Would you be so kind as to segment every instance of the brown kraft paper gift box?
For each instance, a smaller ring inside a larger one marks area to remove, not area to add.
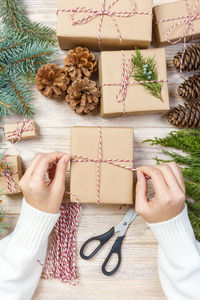
[[[36,124],[34,120],[29,120],[31,121],[27,121],[26,125],[24,127],[23,131],[22,131],[20,139],[23,140],[35,138],[38,136],[38,129]],[[4,133],[6,140],[11,141],[17,141],[18,139],[16,133],[17,128],[21,128],[23,126],[23,122],[19,122],[18,124],[16,123],[8,124],[4,124]]]
[[[158,42],[166,44],[168,43],[167,34],[169,30],[170,32],[168,37],[171,42],[178,42],[178,40],[183,41],[183,36],[187,26],[188,26],[188,21],[187,21],[182,23],[183,19],[184,20],[188,20],[187,17],[189,14],[185,0],[181,0],[181,1],[163,4],[161,5],[155,6],[153,10],[155,19],[155,30]],[[193,23],[194,34],[193,38],[198,38],[200,35],[200,16],[193,20],[192,25]],[[191,10],[191,14],[194,14],[196,0],[188,0],[188,3]],[[192,38],[192,27],[190,26],[188,31],[186,35],[187,39]],[[167,21],[166,19],[177,18],[180,17],[184,17],[177,20],[171,20]],[[200,2],[197,7],[196,13],[200,12]],[[176,26],[172,30],[169,29],[173,26]],[[164,22],[156,23],[164,19]],[[183,24],[178,24],[179,22]]]
[[[133,172],[129,170],[103,162],[100,162],[100,203],[105,204],[133,204]],[[105,127],[101,129],[102,131],[102,160],[111,159],[131,160],[131,162],[121,162],[122,165],[133,168],[133,128],[123,128],[119,127],[113,128],[109,127]],[[77,197],[77,200],[81,203],[97,203],[97,162],[71,162],[70,192]],[[73,127],[71,130],[71,152],[72,158],[76,155],[92,159],[99,159],[99,127]],[[71,196],[71,201],[74,201],[74,196]]]
[[[11,194],[8,188],[8,181],[6,176],[0,176],[0,189],[2,190],[2,194],[9,195],[20,193],[21,193],[18,184],[22,175],[21,158],[18,156],[13,155],[9,155],[6,159],[6,163],[8,164],[9,170],[11,170],[11,174],[13,181],[11,184],[12,193]],[[13,184],[16,183],[17,186],[15,190],[13,190]],[[14,173],[17,172],[17,174],[12,174],[13,173]]]
[[[103,14],[100,39],[101,50],[122,49],[131,49],[135,46],[143,48],[147,48],[151,42],[152,32],[152,0],[140,1],[142,0],[136,0],[136,12],[143,12],[149,14],[134,14],[130,17],[126,18],[127,17],[116,16],[113,21],[113,17]],[[99,50],[98,35],[101,16],[98,15],[87,22],[80,24],[73,25],[70,13],[62,10],[69,10],[81,7],[94,10],[101,11],[103,0],[73,0],[75,1],[67,0],[59,0],[57,26],[57,35],[59,43],[61,49],[67,49],[82,45],[94,50]],[[133,8],[132,0],[118,0],[109,10],[109,12],[125,12],[123,11],[131,12]],[[73,16],[75,21],[81,18],[88,17],[91,13],[87,12],[81,13],[74,12]],[[106,10],[113,2],[113,0],[105,0],[105,6]],[[122,39],[120,43],[119,33],[120,32]],[[116,20],[117,25],[113,24]]]
[[[169,110],[169,100],[167,79],[166,60],[165,51],[164,47],[159,49],[154,49],[140,50],[143,57],[154,57],[158,74],[158,79],[164,81],[162,84],[162,101],[154,96],[140,84],[131,84],[127,85],[127,94],[124,103],[125,106],[123,106],[123,102],[117,102],[116,97],[122,85],[112,85],[112,84],[117,83],[121,84],[122,80],[122,73],[123,69],[122,60],[122,51],[107,51],[101,52],[99,60],[99,78],[101,89],[101,116],[106,117],[119,116],[123,114],[128,115],[142,114],[155,113],[165,112]],[[127,61],[132,58],[132,55],[135,55],[135,51],[124,51],[125,61]],[[134,77],[130,77],[129,82],[134,81]],[[102,86],[105,85],[110,84],[112,86]],[[121,93],[120,97],[123,95]]]

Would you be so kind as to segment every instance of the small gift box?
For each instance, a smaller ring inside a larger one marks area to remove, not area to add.
[[[133,132],[133,128],[111,128],[107,127],[103,128],[99,127],[73,127],[71,131],[71,154],[72,158],[70,184],[71,200],[77,199],[81,203],[97,203],[120,204],[133,204]]]
[[[97,1],[89,0],[59,0],[57,27],[57,35],[59,43],[61,49],[69,49],[79,45],[86,46],[91,49],[95,50],[102,49],[106,50],[115,49],[131,49],[135,46],[144,48],[148,47],[151,41],[152,33],[152,0],[147,0],[143,1],[139,0],[95,0]]]
[[[152,94],[149,90],[145,88],[146,83],[143,81],[144,85],[140,84],[143,82],[134,79],[133,75],[134,67],[132,63],[133,57],[136,57],[136,51],[109,51],[101,52],[99,60],[99,78],[101,89],[101,116],[108,117],[123,115],[128,115],[165,112],[169,110],[169,100],[167,78],[166,62],[165,49],[159,48],[161,49],[136,50],[140,54],[142,60],[147,61],[151,60],[151,64],[154,62],[157,73],[157,77],[156,84],[158,83],[160,88],[160,93],[159,97]],[[148,65],[144,64],[142,72],[147,72],[147,78],[152,84],[153,89],[158,87],[150,77],[152,72],[148,73]]]
[[[157,40],[161,43],[176,43],[184,40],[184,38],[192,38],[190,37],[196,38],[200,36],[200,2],[197,0],[183,0],[176,2],[172,2],[160,5],[154,7],[155,25],[155,31],[157,36]]]
[[[2,194],[16,194],[21,192],[18,185],[20,179],[22,175],[21,159],[19,156],[9,155],[4,155],[0,162],[0,189]]]
[[[34,138],[38,136],[38,131],[37,126],[34,120],[26,120],[22,122],[20,122],[9,124],[5,124],[4,127],[4,133],[6,140],[16,142],[22,140],[30,139]]]

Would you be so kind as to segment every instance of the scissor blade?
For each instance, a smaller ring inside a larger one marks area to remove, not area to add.
[[[119,232],[119,236],[121,236],[125,235],[126,232],[131,222],[136,218],[137,214],[133,208],[132,208],[130,209],[129,209],[124,217],[119,224],[115,226],[115,232]]]

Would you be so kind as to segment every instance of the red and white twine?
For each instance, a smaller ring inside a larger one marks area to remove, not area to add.
[[[122,51],[122,78],[121,82],[115,83],[104,83],[101,85],[105,87],[114,86],[120,86],[120,88],[115,98],[115,101],[119,103],[122,103],[122,115],[126,113],[126,105],[127,89],[129,85],[135,85],[149,83],[155,83],[168,82],[168,80],[156,80],[140,81],[130,80],[131,75],[133,71],[133,67],[130,67],[130,60],[129,58],[126,62],[125,58],[125,54],[123,50]]]
[[[166,39],[170,44],[174,44],[179,43],[182,39],[184,42],[184,46],[182,55],[181,59],[180,68],[180,72],[182,75],[183,63],[183,59],[185,54],[186,48],[186,41],[187,35],[190,29],[192,32],[192,40],[194,37],[195,31],[193,22],[196,20],[200,20],[200,11],[198,11],[198,7],[200,3],[200,0],[195,0],[195,5],[193,11],[191,9],[188,0],[185,0],[185,2],[187,9],[188,14],[186,16],[182,16],[171,18],[163,19],[156,22],[156,24],[157,24],[170,21],[179,21],[171,26],[166,34]],[[173,42],[170,38],[170,35],[175,29],[184,24],[186,24],[186,26],[181,37],[174,41]]]
[[[12,172],[9,167],[7,161],[7,155],[5,155],[4,157],[3,155],[2,162],[5,166],[2,170],[0,174],[0,177],[6,177],[7,181],[7,188],[10,194],[14,193],[18,186],[14,180],[12,176],[17,174],[21,171]]]
[[[98,28],[97,39],[100,50],[101,41],[102,27],[103,21],[103,17],[106,16],[110,17],[112,20],[118,36],[118,37],[121,43],[122,41],[122,37],[119,26],[117,22],[116,18],[127,18],[131,17],[135,15],[149,15],[153,16],[154,15],[150,12],[141,11],[137,11],[136,6],[136,1],[132,0],[132,9],[129,11],[111,11],[112,7],[120,0],[114,0],[106,9],[106,0],[102,0],[102,5],[101,10],[98,10],[85,7],[76,7],[72,9],[58,9],[57,12],[65,12],[70,14],[72,22],[72,25],[78,25],[85,24],[91,21],[96,17],[100,17],[100,20]],[[79,18],[80,19],[75,19],[75,14],[77,13],[82,13],[87,14],[87,16]]]
[[[60,210],[60,216],[54,228],[54,234],[52,243],[46,259],[42,274],[42,279],[48,279],[51,277],[58,279],[64,283],[68,283],[75,286],[78,282],[78,272],[76,264],[76,233],[79,219],[81,212],[81,205],[77,202],[75,203],[62,203]]]
[[[21,125],[20,122],[17,122],[16,129],[14,130],[5,132],[6,139],[7,138],[12,138],[11,143],[15,144],[21,141],[21,139],[23,132],[27,132],[34,131],[35,129],[32,122],[30,120],[29,121],[25,115],[25,117]]]
[[[73,162],[92,162],[97,163],[97,203],[100,204],[100,186],[101,168],[101,163],[105,163],[125,169],[130,170],[128,171],[133,171],[137,170],[133,168],[122,164],[120,163],[133,162],[134,162],[134,160],[126,159],[105,159],[104,160],[102,152],[103,153],[102,149],[103,145],[102,132],[102,128],[100,127],[98,127],[99,141],[99,158],[97,159],[89,158],[78,155],[72,155],[73,158],[72,159]]]

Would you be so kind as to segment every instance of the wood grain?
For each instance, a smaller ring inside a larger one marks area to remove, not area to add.
[[[119,206],[110,206],[84,205],[77,236],[77,258],[80,276],[80,283],[76,288],[55,280],[41,280],[33,298],[35,300],[61,300],[65,299],[76,300],[125,300],[162,300],[166,299],[161,288],[157,271],[157,243],[154,236],[140,217],[136,219],[129,229],[123,245],[123,260],[119,271],[110,278],[105,278],[101,271],[101,265],[112,244],[113,240],[100,251],[96,258],[90,261],[84,261],[79,258],[78,251],[82,243],[90,236],[102,233],[118,222],[128,208],[124,206],[120,211]],[[40,135],[38,139],[22,142],[14,146],[7,142],[3,144],[9,154],[20,154],[23,160],[23,168],[25,169],[34,155],[39,152],[64,151],[69,151],[70,144],[70,127],[78,125],[93,126],[97,125],[106,126],[133,126],[135,130],[135,140],[134,149],[135,165],[154,164],[152,158],[157,155],[162,155],[160,147],[152,147],[147,143],[142,144],[143,140],[157,136],[165,136],[172,128],[163,115],[159,114],[102,119],[98,113],[83,117],[74,113],[64,101],[56,101],[44,98],[34,86],[33,90],[36,113],[35,120],[39,127]],[[28,14],[32,20],[44,23],[55,28],[56,24],[56,12],[57,4],[55,0],[25,0],[25,6]],[[172,46],[166,46],[170,101],[171,107],[181,101],[177,98],[177,86],[181,79],[173,67],[172,60],[175,53],[183,47],[182,43]],[[20,211],[22,196],[2,196],[4,206],[9,212],[8,221],[12,224],[6,234],[12,231],[17,221]],[[55,57],[55,62],[61,66],[66,51],[60,51]],[[4,118],[5,123],[19,121],[17,117]],[[154,0],[154,5],[167,2],[171,2],[174,0]],[[154,41],[151,47],[158,47]]]

